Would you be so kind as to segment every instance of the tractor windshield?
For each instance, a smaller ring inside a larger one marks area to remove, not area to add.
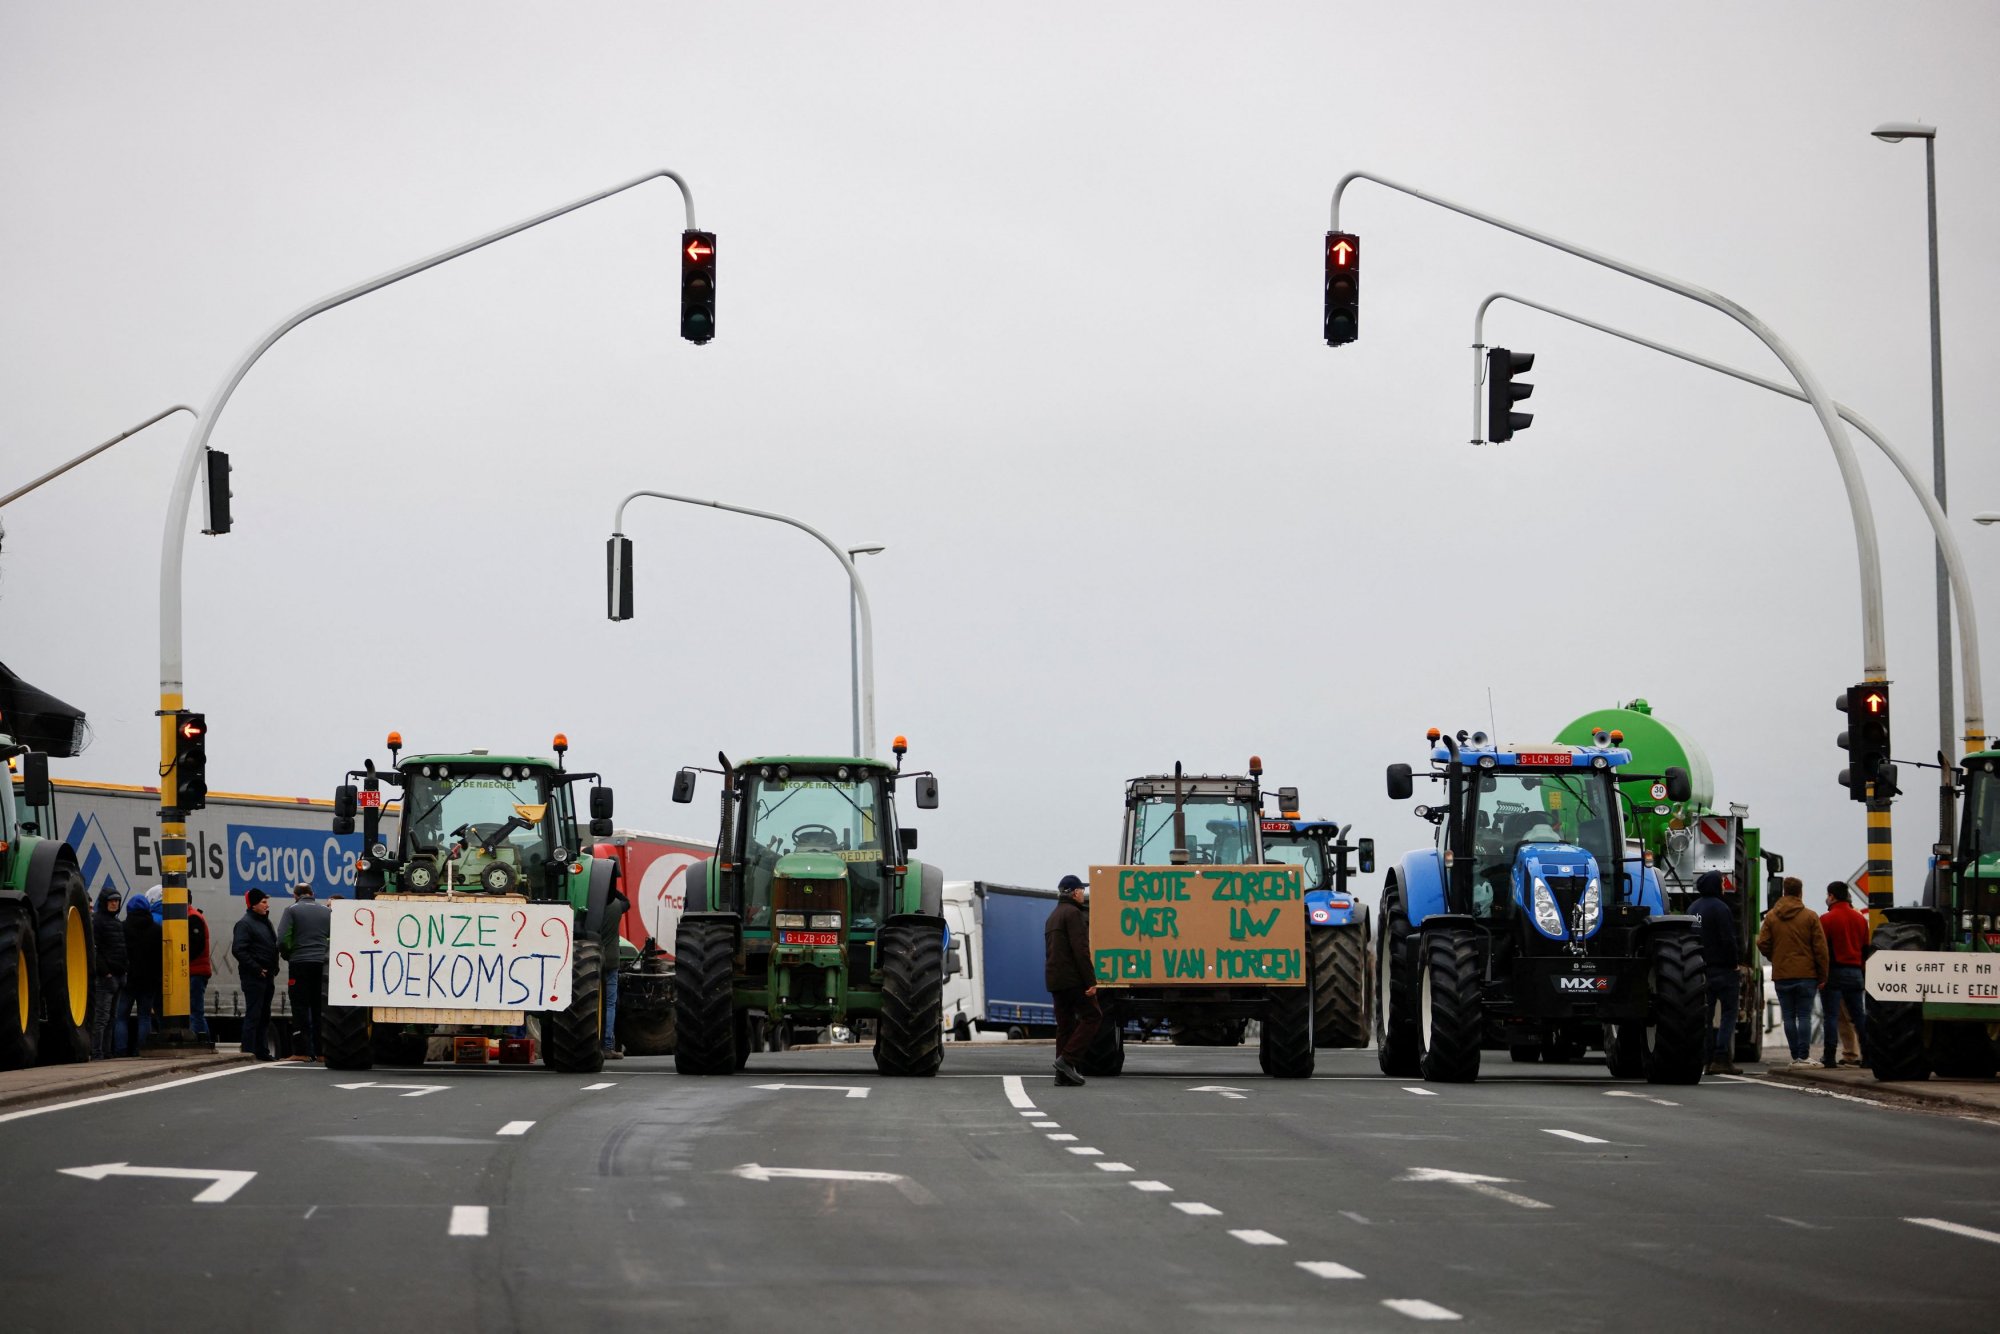
[[[1245,801],[1235,796],[1217,795],[1188,795],[1184,803],[1185,837],[1191,864],[1241,865],[1248,862],[1256,855],[1256,811]],[[1169,865],[1172,859],[1175,801],[1169,794],[1142,798],[1133,813],[1132,853],[1127,865]]]
[[[495,772],[458,774],[447,765],[425,766],[434,772],[408,771],[402,808],[411,816],[402,823],[402,844],[405,856],[424,850],[443,851],[455,842],[484,843],[491,840],[496,848],[512,844],[524,863],[544,861],[557,842],[556,805],[550,798],[544,775],[530,771],[504,776]]]
[[[1594,858],[1608,882],[1616,882],[1617,796],[1608,770],[1564,769],[1480,771],[1467,815],[1472,825],[1475,885],[1499,888],[1507,882],[1520,847],[1532,843],[1564,843],[1582,847]]]
[[[1322,843],[1317,839],[1301,835],[1266,835],[1264,843],[1265,861],[1302,867],[1304,892],[1314,892],[1324,887],[1327,881],[1325,852]]]
[[[2000,774],[1992,760],[1986,760],[1983,767],[1974,767],[1970,762],[1964,809],[1962,865],[1973,866],[2000,853]]]
[[[826,774],[785,777],[754,777],[750,785],[745,848],[745,925],[757,927],[769,926],[772,884],[780,858],[795,853],[826,853],[846,865],[850,927],[865,930],[877,928],[883,915],[886,833],[892,825],[880,777],[866,773],[845,779]]]

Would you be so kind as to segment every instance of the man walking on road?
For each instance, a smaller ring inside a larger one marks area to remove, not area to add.
[[[1059,901],[1045,923],[1045,984],[1052,995],[1057,1023],[1057,1053],[1054,1068],[1058,1085],[1083,1086],[1086,1081],[1074,1064],[1089,1050],[1102,1022],[1102,1012],[1096,1000],[1097,989],[1089,947],[1088,885],[1076,875],[1064,875],[1059,885]]]
[[[1860,1043],[1861,1061],[1838,1063],[1859,1065],[1867,1059],[1865,1012],[1864,953],[1869,937],[1868,919],[1851,905],[1849,885],[1842,881],[1829,882],[1826,892],[1827,909],[1820,921],[1826,939],[1830,968],[1821,993],[1823,1017],[1823,1064],[1830,1068],[1836,1066],[1836,1038],[1843,1009],[1850,1018]]]
[[[276,1059],[266,1049],[267,1030],[274,990],[274,981],[279,962],[276,934],[269,920],[268,896],[261,889],[251,888],[245,894],[246,910],[234,927],[231,952],[237,965],[245,1003],[242,1050],[254,1054],[260,1062]]]
[[[331,915],[329,907],[317,902],[310,885],[300,884],[294,888],[294,903],[285,911],[277,933],[280,950],[289,962],[292,1013],[298,1024],[302,1040],[291,1060],[306,1062],[319,1060],[319,1032],[327,966]]]
[[[1821,1064],[1809,1057],[1813,1002],[1828,976],[1829,960],[1826,937],[1817,915],[1803,904],[1801,880],[1787,875],[1782,883],[1782,894],[1777,904],[1765,915],[1757,943],[1759,952],[1770,960],[1793,1066],[1815,1067]]]
[[[1705,1071],[1709,1075],[1741,1073],[1732,1058],[1740,993],[1739,958],[1735,916],[1722,897],[1722,875],[1712,870],[1698,877],[1692,911],[1698,917],[1708,996],[1716,1011],[1716,1022],[1711,1031],[1711,1059]]]

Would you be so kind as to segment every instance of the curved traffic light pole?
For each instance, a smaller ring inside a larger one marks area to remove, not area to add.
[[[834,554],[849,577],[853,604],[858,610],[860,629],[860,655],[858,701],[853,721],[853,739],[857,758],[872,758],[875,753],[875,731],[872,616],[867,595],[854,561],[845,549],[813,527],[796,518],[713,500],[643,489],[625,496],[614,513],[613,546],[624,537],[624,512],[633,499],[648,497],[701,506],[787,524],[812,536]]]
[[[1784,340],[1742,306],[1714,292],[1632,264],[1404,184],[1360,170],[1341,177],[1332,194],[1330,230],[1340,232],[1340,205],[1346,187],[1356,180],[1365,180],[1539,243],[1688,298],[1728,315],[1758,338],[1785,366],[1820,421],[1842,478],[1855,533],[1860,580],[1864,682],[1887,683],[1886,656],[1879,549],[1872,510],[1855,454],[1833,403],[1810,370]],[[1893,904],[1894,876],[1890,797],[1881,795],[1868,801],[1867,836],[1871,906],[1879,908]]]
[[[187,852],[185,813],[179,806],[176,779],[176,716],[184,704],[182,588],[186,528],[196,481],[212,427],[244,376],[279,339],[304,322],[355,299],[539,225],[657,179],[671,179],[683,197],[687,229],[695,228],[695,213],[690,188],[676,172],[661,168],[538,214],[332,294],[302,308],[278,323],[237,360],[207,401],[188,437],[175,477],[162,541],[160,579],[160,642],[161,830],[160,863],[163,885],[164,984],[162,1000],[163,1029],[184,1030],[189,1010],[187,930]]]
[[[1960,626],[1960,668],[1966,682],[1962,741],[1968,753],[1983,748],[1985,741],[1977,620],[1968,571],[1945,514],[1926,483],[1868,420],[1838,402],[1832,404],[1838,416],[1870,440],[1898,471],[1924,509],[1945,564]],[[1510,301],[1804,402],[1801,390],[1509,292],[1494,292],[1480,303],[1475,319],[1475,350],[1483,346],[1483,323],[1488,308],[1497,301]],[[1475,436],[1480,434],[1475,405]]]

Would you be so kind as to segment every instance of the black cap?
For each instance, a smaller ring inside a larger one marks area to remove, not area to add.
[[[1701,874],[1697,879],[1695,886],[1697,896],[1720,896],[1723,888],[1722,876],[1717,871],[1708,871]]]
[[[1069,874],[1062,878],[1058,886],[1059,892],[1066,893],[1079,889],[1087,889],[1087,882],[1073,874]]]
[[[263,890],[256,888],[251,888],[246,891],[244,898],[246,908],[253,907],[258,903],[265,901],[269,897]]]

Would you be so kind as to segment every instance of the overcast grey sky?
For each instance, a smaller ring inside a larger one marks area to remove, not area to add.
[[[796,514],[846,544],[887,543],[864,567],[876,608],[880,730],[942,776],[944,808],[917,821],[947,876],[1040,882],[1115,854],[1122,779],[1171,765],[1231,771],[1254,750],[1319,813],[1401,850],[1427,830],[1382,794],[1383,765],[1420,759],[1426,726],[1484,726],[1532,742],[1587,710],[1642,695],[1707,746],[1722,799],[1742,802],[1808,882],[1847,874],[1864,858],[1863,813],[1837,789],[1834,697],[1861,669],[1855,545],[1828,445],[1807,408],[1518,308],[1495,313],[1488,340],[1537,353],[1534,426],[1507,446],[1469,447],[1469,330],[1476,301],[1502,287],[1779,376],[1749,335],[1694,304],[1366,184],[1349,191],[1343,222],[1364,238],[1363,339],[1334,351],[1320,341],[1321,247],[1331,186],[1349,169],[1380,172],[1714,288],[1767,319],[1846,401],[1929,467],[1923,149],[1868,137],[1886,119],[1936,122],[1952,504],[1993,653],[2000,654],[2000,533],[1968,518],[2000,504],[1992,363],[2000,224],[2000,12],[1979,4],[932,5],[0,4],[0,490],[177,401],[203,402],[240,352],[285,314],[340,287],[649,169],[678,169],[719,242],[718,339],[699,349],[677,339],[678,196],[655,183],[324,315],[283,340],[247,378],[213,434],[235,461],[236,532],[187,540],[187,699],[212,722],[212,787],[323,796],[395,726],[414,748],[544,748],[556,728],[619,789],[621,824],[707,834],[715,808],[667,803],[672,770],[706,757],[847,747],[847,609],[839,566],[802,533],[657,501],[634,506],[639,618],[603,620],[602,549],[619,496],[646,486]],[[97,740],[67,776],[154,782],[159,534],[184,415],[7,509],[0,572],[0,658],[91,714]],[[1937,746],[1932,554],[1915,501],[1857,436],[1880,528],[1900,755],[1927,759]],[[1922,776],[1907,770],[1896,826],[1903,896],[1915,893],[1936,816]]]

